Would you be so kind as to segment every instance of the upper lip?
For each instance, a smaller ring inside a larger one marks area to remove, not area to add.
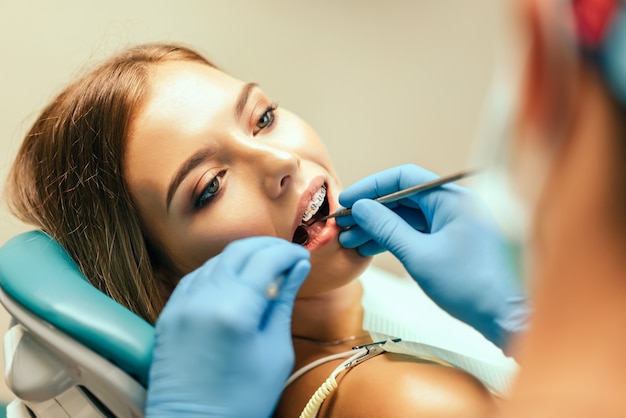
[[[298,227],[302,222],[302,220],[304,213],[312,199],[314,194],[325,184],[324,177],[316,177],[311,181],[306,189],[302,194],[299,200],[293,225],[292,230],[292,237]]]

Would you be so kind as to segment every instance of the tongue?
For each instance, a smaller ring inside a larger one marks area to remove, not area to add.
[[[310,226],[304,226],[303,229],[305,229],[308,234],[309,238],[309,242],[313,240],[314,240],[324,227],[325,222],[317,222]]]

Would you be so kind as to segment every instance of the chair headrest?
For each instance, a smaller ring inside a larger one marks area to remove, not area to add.
[[[76,265],[63,248],[53,239],[39,231],[32,231],[15,236],[0,248],[0,287],[15,301],[33,313],[112,362],[146,386],[147,384],[155,333],[153,326],[91,285],[85,278]]]

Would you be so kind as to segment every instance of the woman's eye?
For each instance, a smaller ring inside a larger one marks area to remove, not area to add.
[[[195,209],[199,209],[205,206],[210,203],[215,196],[220,192],[221,188],[221,177],[224,173],[221,173],[214,177],[213,177],[201,192],[199,196],[195,199],[194,206]]]
[[[261,130],[270,128],[273,124],[275,120],[275,113],[274,113],[278,106],[275,104],[271,104],[273,105],[268,106],[265,111],[256,123],[255,127],[253,131],[253,135],[258,134]]]

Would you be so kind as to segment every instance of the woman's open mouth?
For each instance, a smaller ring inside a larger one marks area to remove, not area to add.
[[[322,185],[318,191],[314,193],[306,209],[303,214],[301,223],[297,228],[291,241],[297,244],[305,245],[316,237],[326,224],[326,220],[316,222],[316,220],[329,214],[330,209],[326,191],[326,185]]]

